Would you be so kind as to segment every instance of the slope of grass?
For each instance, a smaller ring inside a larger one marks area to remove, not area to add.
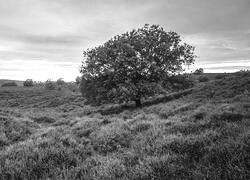
[[[170,101],[147,106],[140,109],[128,109],[118,114],[101,115],[92,107],[84,105],[78,93],[65,94],[55,91],[48,92],[36,90],[29,92],[25,90],[15,99],[23,105],[12,107],[10,103],[5,106],[8,98],[13,97],[7,93],[15,93],[15,91],[6,93],[0,92],[6,98],[1,98],[0,103],[2,107],[0,113],[1,128],[0,151],[0,179],[243,179],[250,179],[250,72],[245,72],[212,79],[207,82],[199,83],[191,93],[179,98],[174,98]],[[30,98],[26,102],[18,99]],[[32,105],[40,103],[37,107]],[[51,106],[52,102],[57,104]]]
[[[23,86],[23,81],[14,80],[0,79],[0,88],[3,84],[11,82],[15,82],[18,86]]]

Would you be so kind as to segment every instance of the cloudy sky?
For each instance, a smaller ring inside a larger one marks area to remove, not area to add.
[[[200,67],[204,68],[206,72],[232,72],[237,70],[250,68],[250,0],[87,0],[0,0],[0,79],[16,79],[23,80],[30,78],[37,80],[45,80],[52,77],[55,80],[59,78],[63,78],[68,81],[74,80],[76,76],[80,75],[78,70],[83,58],[82,52],[88,48],[102,44],[113,36],[147,24],[159,24],[167,31],[171,30],[175,31],[181,35],[184,41],[196,46],[196,53],[198,57],[195,64],[190,69],[195,69]]]

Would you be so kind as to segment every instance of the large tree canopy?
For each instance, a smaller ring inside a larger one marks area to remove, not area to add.
[[[140,104],[141,98],[151,96],[159,92],[161,88],[159,83],[164,77],[181,72],[183,69],[183,65],[188,65],[193,63],[195,57],[194,52],[194,47],[182,42],[179,35],[175,32],[165,32],[163,28],[157,25],[146,25],[143,27],[114,37],[102,45],[93,49],[89,49],[84,52],[85,59],[82,63],[81,72],[83,74],[82,78],[81,89],[83,96],[92,102],[114,102],[135,101],[138,107]]]

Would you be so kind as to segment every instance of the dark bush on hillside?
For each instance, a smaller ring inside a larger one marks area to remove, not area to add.
[[[45,83],[45,89],[50,90],[55,90],[56,89],[56,85],[55,82],[50,81],[52,80],[47,80]]]
[[[206,76],[201,76],[198,78],[199,82],[205,82],[209,81],[209,78]]]
[[[222,79],[227,76],[226,75],[226,74],[219,74],[215,76],[215,79]]]
[[[238,113],[224,112],[221,114],[214,114],[212,117],[212,119],[219,121],[223,121],[234,122],[238,122],[242,120],[243,119],[243,115]]]
[[[76,84],[80,84],[81,82],[82,77],[81,79],[81,77],[77,76],[75,80]]]
[[[192,76],[184,75],[176,75],[174,76],[169,77],[165,80],[164,80],[163,84],[164,88],[168,89],[181,90],[185,89],[190,88],[194,85],[194,80],[190,77]],[[168,87],[169,86],[171,87]]]
[[[7,82],[1,85],[2,87],[6,87],[17,86],[16,82]]]
[[[41,86],[45,85],[44,84],[43,82],[39,81],[34,81],[34,85]]]
[[[38,123],[54,123],[55,121],[55,119],[51,117],[43,116],[39,117],[34,117],[33,120]]]
[[[204,69],[202,68],[200,68],[196,70],[195,69],[194,74],[199,75],[203,74],[204,73]]]
[[[59,78],[56,83],[58,84],[56,85],[63,85],[65,83],[63,79],[64,78]]]
[[[234,73],[237,75],[244,76],[249,76],[250,72],[250,70],[241,70]]]
[[[34,86],[34,83],[32,79],[27,79],[27,80],[23,82],[23,86],[27,87],[31,87]]]

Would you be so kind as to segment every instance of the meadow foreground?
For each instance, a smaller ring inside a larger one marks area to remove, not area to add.
[[[96,109],[104,107],[94,107],[87,105],[79,92],[68,88],[48,91],[40,87],[25,88],[21,87],[0,88],[0,179],[243,179],[250,179],[250,72],[240,72],[212,79],[207,82],[202,82],[196,85],[188,95],[168,101],[140,108],[125,110],[117,114],[110,113],[105,115]]]

